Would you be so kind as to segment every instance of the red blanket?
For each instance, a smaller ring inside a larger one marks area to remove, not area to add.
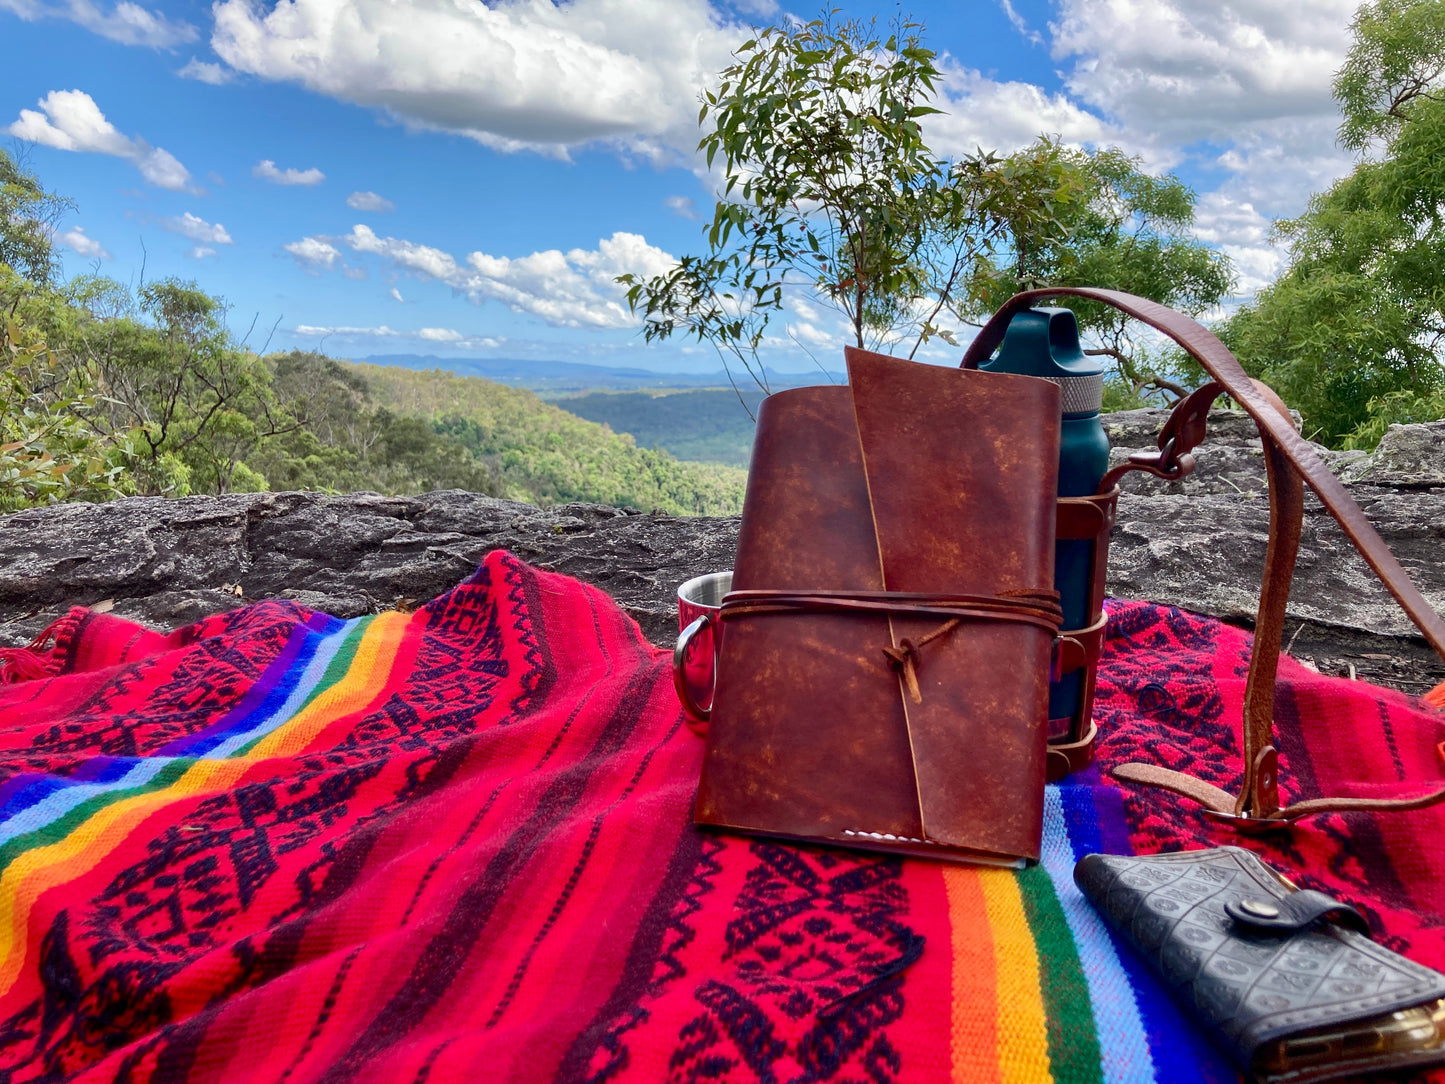
[[[1379,937],[1422,963],[1445,968],[1445,813],[1318,817],[1276,840],[1236,840],[1172,797],[1124,790],[1097,769],[1049,791],[1044,863],[1019,875],[700,834],[688,822],[702,746],[682,725],[665,659],[603,593],[494,553],[472,579],[417,612],[344,622],[285,603],[259,603],[166,636],[81,610],[60,621],[45,652],[11,657],[13,681],[0,694],[0,1080],[472,1081],[477,1080],[1209,1080],[1232,1076],[1212,1048],[1125,950],[1111,942],[1067,879],[1074,858],[1087,851],[1140,852],[1242,841],[1300,882],[1361,904]],[[1243,633],[1167,607],[1115,605],[1098,700],[1104,763],[1145,758],[1237,785],[1237,721],[1249,640]],[[1409,794],[1441,782],[1445,717],[1383,690],[1316,676],[1286,662],[1277,703],[1286,788],[1292,794]]]

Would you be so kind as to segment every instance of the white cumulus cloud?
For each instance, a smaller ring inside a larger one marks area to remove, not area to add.
[[[212,62],[202,61],[193,57],[185,66],[178,70],[177,74],[184,78],[191,79],[215,86],[224,85],[233,81],[235,77],[233,72],[219,64]]]
[[[285,244],[282,248],[293,257],[299,266],[310,271],[331,270],[337,265],[341,255],[338,249],[327,240],[317,237],[306,237],[301,240]]]
[[[7,129],[11,135],[67,151],[93,152],[128,158],[134,156],[135,142],[124,136],[108,121],[90,96],[79,90],[52,92],[38,102],[42,112],[22,109],[19,118]]]
[[[673,266],[675,258],[650,244],[640,235],[620,231],[600,241],[596,250],[571,249],[565,253],[554,249],[516,258],[492,256],[476,251],[467,256],[467,270],[451,284],[474,301],[493,298],[516,312],[535,315],[554,327],[624,328],[636,326],[638,321],[625,304],[623,288],[615,282],[617,276],[629,272],[645,276],[657,275]]]
[[[738,18],[777,17],[776,0],[487,0],[217,0],[211,46],[230,68],[268,80],[290,82],[343,101],[374,108],[411,126],[459,133],[501,150],[529,149],[562,156],[581,145],[602,144],[659,162],[697,164],[696,99],[748,32]],[[1150,169],[1175,168],[1187,160],[1219,177],[1233,199],[1252,203],[1266,214],[1297,214],[1306,195],[1348,169],[1349,159],[1332,145],[1336,114],[1329,83],[1345,53],[1353,0],[1055,0],[1046,40],[1065,81],[1062,92],[992,77],[944,55],[938,105],[948,114],[924,120],[934,149],[953,156],[983,149],[1010,151],[1047,132],[1079,145],[1113,144],[1140,155]],[[1014,0],[994,0],[1025,39],[1042,43],[1044,24],[1028,24]]]
[[[331,269],[340,262],[340,252],[332,239],[359,255],[380,257],[394,271],[441,282],[477,304],[494,299],[516,312],[533,315],[555,327],[630,328],[639,323],[625,303],[625,291],[614,279],[627,272],[650,277],[673,266],[674,257],[647,242],[642,236],[621,231],[599,241],[596,249],[546,250],[519,257],[496,256],[475,250],[461,260],[444,250],[405,239],[381,236],[365,224],[357,224],[347,235],[334,239],[311,237],[283,246],[301,265],[313,270]],[[398,290],[392,289],[392,298],[402,300]]]
[[[147,181],[159,187],[172,190],[184,190],[190,183],[190,174],[176,158],[164,149],[152,146],[140,137],[129,138],[120,133],[107,119],[91,97],[81,90],[51,92],[38,102],[41,111],[22,109],[19,118],[6,129],[9,135],[62,150],[105,154],[132,161]]]
[[[1043,43],[1042,35],[1037,31],[1031,28],[1027,22],[1014,7],[1011,0],[999,0],[1000,6],[1013,28],[1031,44],[1038,45]]]
[[[700,217],[695,200],[693,198],[681,195],[668,196],[664,201],[664,205],[676,215],[689,220],[698,220]]]
[[[392,287],[389,292],[389,296],[396,301],[404,303],[404,299],[398,288]]]
[[[223,225],[219,223],[212,224],[186,211],[182,216],[161,219],[160,224],[166,230],[203,245],[232,244],[233,240]],[[201,254],[212,254],[208,252]]]
[[[1329,90],[1334,72],[1340,67],[1349,43],[1348,27],[1357,0],[1302,0],[1286,5],[1270,0],[1065,0],[1054,30],[1054,58],[1080,57],[1067,81],[1072,93],[1126,122],[1169,133],[1184,141],[1232,138],[1238,124],[1289,116],[1333,116],[1336,110]]]
[[[354,252],[381,256],[400,269],[424,277],[454,282],[462,270],[450,254],[436,248],[400,239],[379,237],[369,226],[358,224],[343,239]]]
[[[370,212],[383,213],[395,211],[395,204],[391,201],[374,192],[368,191],[355,191],[348,196],[346,202],[347,206],[355,210]]]
[[[196,40],[199,35],[197,28],[189,23],[172,21],[159,11],[149,10],[129,0],[120,0],[107,12],[90,0],[66,0],[54,3],[45,3],[40,0],[0,0],[0,10],[9,11],[27,21],[49,18],[67,19],[95,33],[122,44],[164,49]]]
[[[65,247],[88,259],[112,260],[112,256],[101,243],[85,234],[83,227],[78,226],[56,235],[55,240]]]
[[[261,160],[252,170],[253,175],[272,183],[289,186],[315,186],[324,181],[325,175],[320,169],[313,167],[303,170],[293,168],[279,169],[273,160]]]
[[[89,30],[122,44],[166,48],[196,40],[199,35],[197,28],[188,23],[171,21],[158,11],[148,10],[129,0],[119,0],[108,14],[89,0],[70,0],[62,9],[70,19]]]
[[[1269,243],[1273,224],[1249,203],[1236,201],[1217,193],[1210,193],[1202,197],[1196,208],[1195,234],[1202,240],[1212,244],[1261,246]]]
[[[190,174],[186,169],[173,155],[161,148],[149,148],[136,163],[144,179],[160,188],[176,191],[187,190],[190,180]]]
[[[386,0],[219,0],[214,6],[213,50],[232,68],[270,80],[294,82],[337,99],[379,109],[414,125],[460,133],[500,150],[533,149],[555,154],[588,142],[610,142],[637,154],[690,161],[697,139],[695,122],[698,90],[726,64],[746,30],[728,21],[705,0],[501,0],[490,4],[429,0],[400,4]]]
[[[842,313],[836,309],[816,305],[801,297],[790,297],[787,318],[779,335],[776,330],[765,336],[764,345],[771,349],[786,349],[791,345],[813,354],[836,354],[840,344],[851,339],[852,331]]]
[[[935,151],[955,157],[973,153],[980,149],[1010,153],[1036,140],[1041,135],[1056,135],[1073,144],[1099,144],[1111,141],[1118,133],[1097,116],[1060,94],[1048,94],[1034,84],[1016,81],[998,82],[974,70],[944,61],[936,106],[944,112],[923,118],[926,139]]]
[[[1221,192],[1211,192],[1202,197],[1197,206],[1195,233],[1199,238],[1213,245],[1229,256],[1237,275],[1236,292],[1242,296],[1252,295],[1272,282],[1284,268],[1286,253],[1272,242],[1272,222],[1260,213],[1251,203],[1238,201]]]
[[[1065,83],[1073,98],[1105,116],[1125,134],[1121,142],[1153,161],[1171,164],[1183,158],[1185,149],[1199,144],[1220,148],[1208,164],[1225,173],[1224,191],[1234,200],[1253,203],[1269,214],[1297,214],[1307,195],[1348,170],[1351,160],[1333,144],[1339,109],[1331,96],[1331,82],[1349,47],[1349,24],[1358,0],[1304,0],[1284,5],[1272,0],[1063,0],[1052,28],[1054,59],[1074,61]]]

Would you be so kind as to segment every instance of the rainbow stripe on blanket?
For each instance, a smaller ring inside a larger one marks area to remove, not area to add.
[[[1064,785],[1046,789],[1044,860],[1021,873],[918,861],[869,858],[723,838],[703,857],[700,900],[674,964],[693,983],[668,984],[638,1007],[645,1020],[629,1038],[630,1079],[858,1079],[864,1070],[883,1080],[997,1082],[1233,1081],[1236,1075],[1139,962],[1117,945],[1071,881],[1076,858],[1102,849],[1129,852],[1119,796],[1112,788]],[[841,962],[826,946],[844,945],[854,968],[854,985],[828,972]],[[890,965],[920,943],[925,947],[899,976]],[[731,916],[731,921],[705,922],[710,909]],[[846,1011],[818,1023],[831,1005]]]
[[[1040,865],[1015,876],[1001,871],[952,868],[941,871],[948,902],[953,961],[950,1051],[952,1079],[1007,1084],[1048,1079],[1116,1082],[1150,1080],[1189,1082],[1228,1076],[1216,1053],[1205,1045],[1125,949],[1119,948],[1072,882],[1073,864],[1086,853],[1130,853],[1127,838],[1106,839],[1107,827],[1118,819],[1099,816],[1095,798],[1108,803],[1113,795],[1106,789],[1095,795],[1087,787],[1050,787],[1046,791],[1044,851]]]
[[[19,772],[0,785],[0,997],[10,990],[27,958],[28,904],[41,894],[63,884],[74,869],[98,866],[146,820],[182,798],[236,787],[259,763],[305,751],[331,723],[387,697],[406,674],[425,623],[396,613],[342,622],[316,613],[297,625],[277,658],[236,703],[194,734],[165,744],[146,757],[92,757],[67,777]]]
[[[1228,785],[1239,772],[1233,737],[1249,650],[1245,634],[1167,607],[1116,604],[1098,687],[1102,765],[1046,792],[1043,862],[1018,874],[700,833],[689,825],[701,744],[682,724],[664,656],[601,592],[496,553],[472,579],[418,612],[342,621],[283,603],[259,603],[164,637],[104,615],[73,611],[24,659],[10,652],[12,683],[0,686],[0,1072],[7,1080],[362,1081],[538,1080],[1207,1081],[1235,1079],[1232,1070],[1127,949],[1116,944],[1071,882],[1074,860],[1093,851],[1132,853],[1233,842],[1174,798],[1122,789],[1103,770],[1118,759],[1158,759]],[[1392,817],[1322,816],[1277,841],[1245,841],[1294,880],[1355,900],[1392,947],[1430,966],[1445,967],[1445,813],[1428,810]],[[1285,783],[1314,792],[1398,795],[1440,778],[1445,717],[1381,690],[1312,675],[1285,660],[1277,705]]]

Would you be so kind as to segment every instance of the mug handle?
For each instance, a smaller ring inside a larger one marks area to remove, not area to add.
[[[706,734],[706,725],[710,718],[710,708],[699,707],[694,700],[685,675],[684,663],[687,650],[694,638],[712,623],[710,616],[703,614],[690,623],[679,635],[673,654],[673,675],[675,687],[686,714],[689,727],[699,734]],[[701,725],[695,725],[693,719],[701,720]],[[716,678],[714,668],[714,683]]]

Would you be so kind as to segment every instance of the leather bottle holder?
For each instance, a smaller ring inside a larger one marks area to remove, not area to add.
[[[1269,487],[1270,530],[1242,721],[1245,775],[1238,796],[1190,775],[1152,764],[1128,763],[1114,768],[1116,778],[1167,789],[1198,801],[1209,814],[1243,829],[1279,827],[1296,818],[1323,811],[1416,809],[1445,800],[1445,788],[1400,801],[1318,797],[1280,807],[1278,789],[1278,755],[1272,744],[1274,688],[1286,606],[1299,544],[1303,513],[1303,486],[1307,483],[1435,651],[1445,660],[1445,623],[1430,607],[1346,489],[1294,428],[1285,406],[1267,386],[1250,378],[1220,340],[1197,322],[1152,301],[1121,292],[1085,287],[1033,290],[1011,298],[985,325],[965,354],[961,368],[974,369],[995,351],[1014,315],[1049,298],[1073,296],[1109,305],[1163,332],[1185,349],[1214,379],[1180,401],[1158,437],[1158,452],[1140,453],[1105,476],[1099,490],[1101,497],[1117,496],[1117,480],[1129,470],[1140,469],[1174,481],[1193,470],[1192,450],[1203,439],[1208,408],[1217,396],[1227,394],[1255,421],[1262,439]]]
[[[936,367],[849,349],[849,386],[799,388],[771,395],[760,408],[731,591],[721,606],[721,654],[695,817],[699,824],[833,845],[1014,865],[1039,856],[1046,754],[1048,673],[1061,613],[1053,587],[1059,388],[1041,379]]]
[[[1082,671],[1079,700],[1072,717],[1051,721],[1047,755],[1047,781],[1055,782],[1093,762],[1098,731],[1092,716],[1096,674],[1108,619],[1103,608],[1110,535],[1115,522],[1120,489],[1113,481],[1092,496],[1059,498],[1056,504],[1056,540],[1089,543],[1092,555],[1087,612],[1097,617],[1083,629],[1062,629],[1054,666],[1053,681],[1073,671]],[[1055,724],[1062,724],[1061,732],[1054,734]]]

